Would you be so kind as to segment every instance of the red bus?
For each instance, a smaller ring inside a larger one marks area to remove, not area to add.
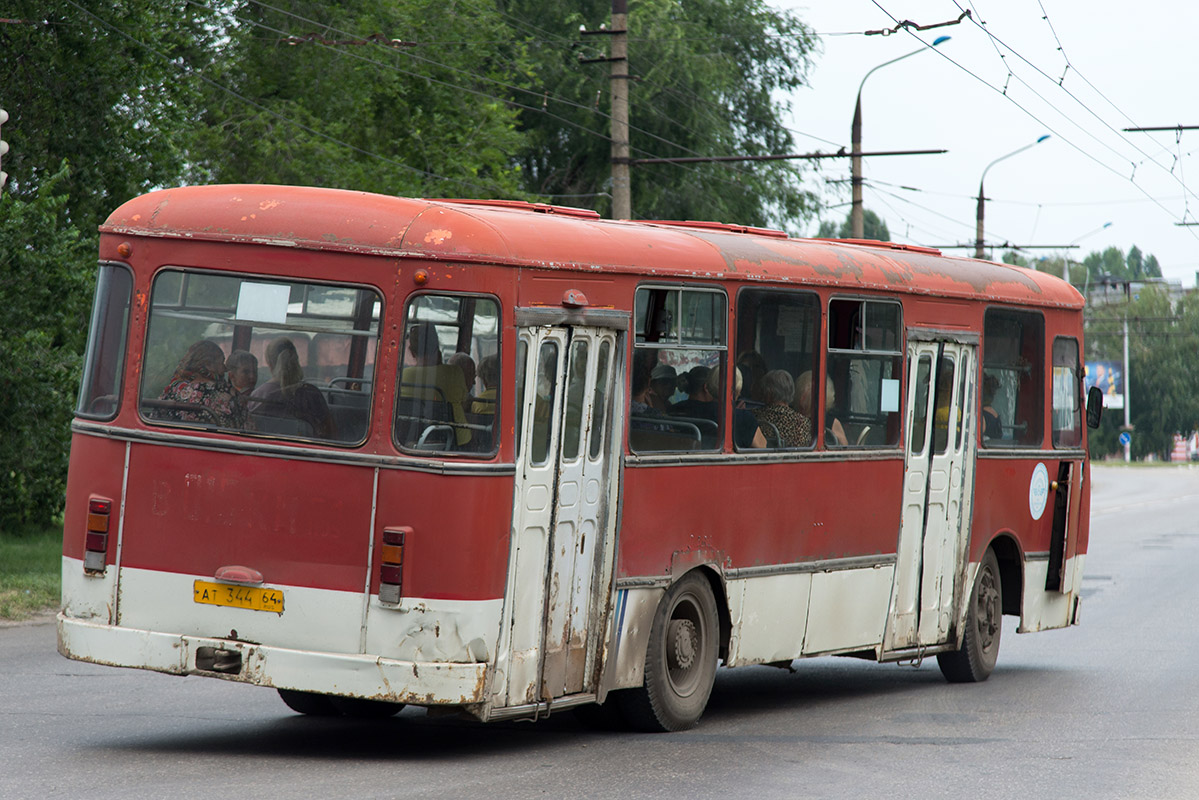
[[[778,664],[813,655],[848,655],[892,662],[935,656],[949,681],[983,681],[996,664],[1003,614],[1019,616],[1021,633],[1076,624],[1088,526],[1088,470],[1082,373],[1083,298],[1068,283],[1034,271],[890,243],[793,239],[777,231],[706,222],[609,221],[583,210],[519,202],[420,200],[314,188],[242,185],[180,188],[152,193],[123,204],[101,228],[100,269],[70,456],[58,649],[72,659],[273,686],[293,710],[313,714],[387,715],[405,704],[462,711],[486,722],[611,701],[635,728],[677,731],[699,720],[719,665]]]

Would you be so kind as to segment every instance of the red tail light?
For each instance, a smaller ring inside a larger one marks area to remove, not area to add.
[[[408,526],[391,529],[384,529],[379,561],[379,574],[380,578],[379,597],[381,603],[389,605],[398,605],[402,595],[402,575],[403,553],[406,536],[413,531]]]
[[[107,557],[109,525],[112,506],[112,500],[94,497],[89,499],[86,525],[84,571],[91,573],[104,573]]]

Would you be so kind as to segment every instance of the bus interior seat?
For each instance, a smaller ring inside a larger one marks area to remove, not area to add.
[[[871,425],[864,425],[861,429],[856,438],[855,443],[858,446],[862,446],[868,444],[868,439],[871,429]]]
[[[701,449],[702,439],[698,426],[691,422],[663,417],[633,415],[630,419],[630,446],[636,451],[688,451]]]
[[[332,404],[329,407],[333,418],[336,434],[335,438],[342,442],[359,442],[365,437],[368,421],[368,409],[364,406]]]
[[[758,419],[757,422],[758,426],[766,440],[766,449],[777,449],[782,447],[782,437],[776,426],[771,421]]]
[[[398,397],[395,421],[395,432],[400,443],[406,446],[416,446],[425,438],[427,429],[434,426],[447,427],[453,420],[450,404],[443,399],[433,399],[427,396],[409,396]],[[418,387],[430,391],[440,398],[442,393],[436,387]],[[406,392],[417,387],[413,385],[406,385],[402,388]]]
[[[311,438],[315,435],[312,426],[307,422],[298,418],[269,415],[257,413],[251,413],[249,418],[252,429],[262,433],[268,433],[292,436],[299,436]]]

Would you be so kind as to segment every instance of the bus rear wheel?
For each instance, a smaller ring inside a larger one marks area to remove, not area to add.
[[[405,705],[401,703],[369,699],[337,696],[330,698],[333,706],[337,711],[346,716],[361,719],[381,719],[396,715]]]
[[[288,708],[298,713],[311,716],[336,716],[340,712],[334,707],[331,696],[314,693],[281,688],[277,690],[280,697]]]
[[[938,654],[938,664],[945,678],[952,683],[980,682],[987,679],[996,665],[1001,636],[1003,603],[999,564],[993,550],[988,548],[978,571],[971,595],[962,646],[956,651]]]
[[[646,656],[644,686],[619,693],[621,712],[632,727],[649,732],[680,731],[694,726],[704,711],[713,686],[718,655],[719,625],[716,603],[709,581],[700,573],[692,571],[668,591],[658,607],[651,630]]]

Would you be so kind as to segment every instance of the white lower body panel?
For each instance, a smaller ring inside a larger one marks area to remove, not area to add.
[[[114,666],[140,668],[178,675],[199,674],[270,687],[425,705],[470,705],[482,702],[487,671],[486,663],[435,663],[397,660],[371,655],[305,651],[228,640],[164,633],[113,626],[58,614],[58,651],[68,658]],[[196,669],[196,653],[200,647],[212,647],[241,653],[241,670],[234,675]]]
[[[1048,559],[1028,559],[1024,566],[1024,588],[1021,600],[1021,622],[1018,632],[1023,633],[1067,627],[1077,623],[1079,593],[1086,554],[1080,554],[1066,560],[1062,592],[1044,590],[1048,568]]]

